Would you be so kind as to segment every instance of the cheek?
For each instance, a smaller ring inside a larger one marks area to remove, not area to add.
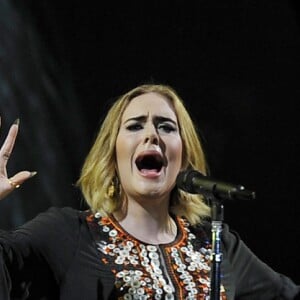
[[[123,138],[119,136],[118,135],[116,142],[116,158],[118,169],[120,168],[120,162],[122,165],[123,158],[124,160],[124,155],[126,151],[125,152]]]
[[[126,163],[130,163],[130,158],[132,157],[134,149],[134,144],[130,137],[122,135],[120,135],[117,137],[116,144],[116,154],[117,164],[120,165]]]
[[[173,139],[171,143],[169,145],[169,156],[170,160],[171,160],[177,163],[181,166],[182,158],[182,143],[181,139],[177,138],[178,139]]]

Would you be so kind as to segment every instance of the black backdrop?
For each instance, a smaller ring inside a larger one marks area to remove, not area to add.
[[[297,101],[300,95],[299,80],[300,53],[299,8],[297,1],[276,0],[208,1],[165,1],[146,3],[140,1],[100,3],[89,1],[18,1],[0,0],[1,31],[0,108],[3,126],[2,134],[16,117],[21,117],[21,131],[9,168],[10,173],[23,168],[37,169],[38,175],[11,196],[0,203],[2,228],[10,228],[18,225],[52,205],[84,208],[79,192],[73,186],[84,158],[92,142],[110,100],[138,84],[149,81],[168,84],[174,87],[185,101],[199,127],[213,177],[245,186],[256,191],[257,199],[251,202],[233,202],[225,204],[225,221],[237,231],[256,254],[277,270],[290,276],[300,284],[299,263],[300,238],[299,169],[299,134]]]

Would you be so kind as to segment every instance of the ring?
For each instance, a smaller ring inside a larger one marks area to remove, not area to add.
[[[20,187],[20,184],[18,184],[15,182],[9,179],[8,180],[9,182],[12,187],[17,189],[18,188]]]
[[[10,156],[9,153],[4,153],[3,156],[4,159],[7,160],[11,157]]]

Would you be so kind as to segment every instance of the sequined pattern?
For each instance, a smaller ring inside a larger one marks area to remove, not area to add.
[[[97,242],[97,247],[100,252],[102,263],[110,265],[115,277],[115,287],[117,291],[118,299],[185,299],[190,300],[198,299],[209,300],[210,274],[210,267],[211,245],[202,239],[202,243],[199,243],[199,238],[190,230],[191,226],[187,221],[181,218],[177,218],[178,234],[176,239],[173,243],[161,245],[152,245],[146,244],[134,238],[121,228],[117,222],[113,217],[101,217],[97,214],[88,216],[88,222],[98,223],[101,233],[102,239]],[[222,285],[220,299],[225,300],[226,298],[224,289]]]

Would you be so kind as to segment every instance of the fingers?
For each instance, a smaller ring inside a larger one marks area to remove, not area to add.
[[[11,193],[13,191],[21,186],[25,181],[34,176],[38,173],[36,172],[22,171],[9,178],[0,177],[0,200],[1,200]]]
[[[12,152],[15,142],[18,133],[19,123],[19,119],[17,119],[10,128],[10,129],[6,138],[0,150],[0,174],[6,176],[6,166],[9,158]]]
[[[37,174],[35,172],[23,171],[17,173],[8,179],[6,166],[14,147],[14,146],[18,132],[19,126],[19,119],[17,119],[10,128],[5,140],[0,150],[0,200],[4,198],[14,190],[18,188],[27,180]],[[1,118],[0,121],[1,124]]]
[[[8,181],[12,189],[19,188],[20,186],[20,184],[18,184],[14,181],[10,179],[8,179]]]
[[[14,189],[19,188],[22,183],[31,178],[37,174],[37,172],[22,171],[9,178],[8,179],[8,183],[10,184],[10,188],[13,190]]]

